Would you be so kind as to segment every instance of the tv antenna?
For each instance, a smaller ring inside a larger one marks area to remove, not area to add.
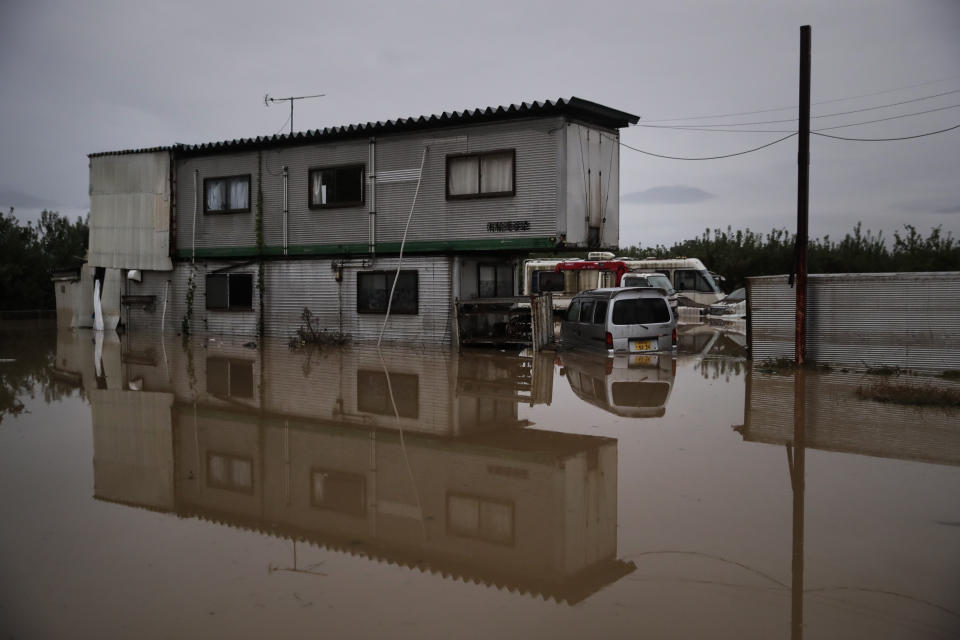
[[[290,123],[290,133],[292,136],[293,130],[293,121],[294,101],[298,100],[324,97],[326,94],[320,94],[279,98],[270,97],[269,94],[265,94],[264,99],[265,106],[269,107],[272,103],[285,101],[289,101],[290,105],[290,115],[289,119]]]

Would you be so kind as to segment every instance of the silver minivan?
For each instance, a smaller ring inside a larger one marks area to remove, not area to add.
[[[561,326],[561,339],[565,347],[582,347],[605,350],[609,353],[618,352],[637,354],[668,350],[676,343],[676,320],[664,290],[653,288],[606,288],[586,291],[577,294],[571,302]]]

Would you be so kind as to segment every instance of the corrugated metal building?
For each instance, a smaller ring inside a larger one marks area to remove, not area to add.
[[[861,367],[894,367],[936,370],[960,368],[960,272],[841,274],[811,274],[808,279],[807,354],[811,361]],[[788,276],[749,277],[747,286],[750,354],[755,361],[794,357],[795,318],[795,290],[788,282]]]
[[[91,154],[90,267],[124,271],[120,322],[133,329],[255,335],[291,336],[300,325],[303,308],[309,308],[320,329],[350,334],[359,341],[380,335],[389,288],[403,242],[404,261],[384,338],[398,342],[451,343],[454,300],[511,296],[518,291],[518,262],[531,250],[617,247],[619,240],[619,129],[638,120],[636,116],[577,98],[330,128],[270,137]]]

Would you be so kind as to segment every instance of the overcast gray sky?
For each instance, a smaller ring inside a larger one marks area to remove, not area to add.
[[[960,0],[750,1],[482,2],[181,2],[3,0],[0,7],[0,205],[27,217],[46,207],[74,215],[87,212],[88,152],[249,137],[285,131],[286,107],[264,107],[263,97],[325,93],[327,97],[297,104],[294,116],[297,130],[576,95],[642,116],[641,124],[696,125],[795,119],[795,109],[671,122],[652,121],[755,111],[797,105],[799,26],[812,25],[812,99],[814,116],[927,98],[892,107],[814,119],[814,129],[937,109],[922,115],[824,131],[838,136],[873,138],[914,135],[959,124],[960,106]],[[625,148],[621,151],[621,245],[667,243],[698,235],[705,227],[794,228],[796,205],[796,137],[761,151],[719,161],[676,161],[647,156]],[[960,236],[960,134],[959,130],[902,142],[849,142],[817,137],[811,138],[811,235],[840,237],[858,221],[888,235],[908,222],[926,232],[936,224]],[[760,146],[785,134],[631,128],[622,132],[623,143],[655,153],[678,156],[718,156]],[[740,128],[789,131],[796,122],[779,122]]]

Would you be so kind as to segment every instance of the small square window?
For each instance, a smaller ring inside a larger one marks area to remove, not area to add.
[[[206,275],[206,308],[213,310],[252,310],[253,302],[253,274],[247,273],[225,273]]]
[[[391,290],[396,272],[362,272],[357,274],[357,313],[386,313]],[[418,271],[400,271],[393,297],[393,301],[390,307],[391,313],[402,314],[418,314]]]
[[[308,202],[311,209],[342,207],[362,205],[364,201],[364,167],[360,165],[351,166],[311,169],[308,174],[309,198]]]
[[[357,412],[417,419],[419,415],[419,378],[417,374],[389,373],[389,385],[386,372],[382,371],[357,370]],[[396,414],[394,410],[394,402],[396,406]],[[391,390],[393,398],[391,403]]]
[[[323,469],[312,469],[310,490],[311,506],[317,509],[328,510],[359,517],[365,517],[366,513],[365,479],[363,475]]]
[[[237,213],[250,211],[250,176],[246,175],[210,178],[204,179],[204,213]]]

